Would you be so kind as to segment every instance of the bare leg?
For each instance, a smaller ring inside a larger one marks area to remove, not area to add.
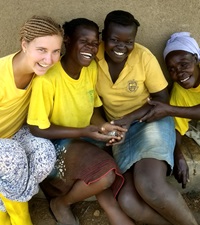
[[[67,195],[63,196],[57,197],[51,200],[50,205],[51,209],[53,212],[57,220],[58,221],[62,223],[66,223],[66,221],[70,224],[75,224],[75,220],[73,215],[70,209],[70,205],[72,204],[83,200],[94,195],[98,194],[109,187],[110,187],[113,182],[115,178],[115,175],[113,171],[112,171],[98,181],[89,185],[87,185],[82,181],[80,180],[76,181],[72,188],[68,193]]]
[[[104,191],[97,195],[96,196],[99,203],[104,210],[109,220],[111,225],[135,225],[135,224],[131,218],[126,215],[120,207],[118,203],[114,197],[112,192],[111,189],[108,189]]]
[[[119,203],[121,207],[126,214],[133,219],[138,222],[150,224],[159,225],[170,225],[171,223],[162,216],[147,204],[139,195],[137,191],[134,186],[133,178],[132,173],[132,169],[130,170],[124,174],[125,179],[125,183],[120,192],[118,198]]]
[[[159,160],[153,159],[143,159],[135,164],[134,171],[134,181],[135,187],[141,198],[157,212],[165,218],[174,225],[198,225],[194,217],[183,198],[181,194],[171,185],[166,181],[166,177],[165,175],[167,170],[167,166],[165,162]],[[147,224],[154,224],[152,221],[153,217]]]

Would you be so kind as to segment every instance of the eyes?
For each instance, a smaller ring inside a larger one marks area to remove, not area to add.
[[[115,38],[110,38],[109,41],[113,43],[118,44],[122,43],[126,45],[133,45],[134,44],[134,40],[121,41]]]
[[[89,42],[89,41],[85,39],[81,39],[79,40],[80,44],[87,45],[91,46],[92,47],[98,48],[99,46],[99,41],[95,41]]]
[[[173,73],[187,70],[187,69],[191,68],[192,64],[192,62],[181,62],[183,63],[179,63],[176,67],[168,67],[168,71],[171,73]]]
[[[49,51],[45,48],[37,48],[37,51],[40,53],[46,53]],[[61,50],[59,49],[54,50],[52,53],[55,54],[60,54]]]

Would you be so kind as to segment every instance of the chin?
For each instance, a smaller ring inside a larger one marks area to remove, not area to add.
[[[194,85],[188,84],[181,84],[183,83],[179,84],[185,89],[189,89],[194,87]]]
[[[44,71],[35,71],[35,74],[39,76],[45,75],[44,74],[48,71],[46,70]]]

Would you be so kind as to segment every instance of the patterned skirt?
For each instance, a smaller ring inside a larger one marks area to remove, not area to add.
[[[28,126],[23,126],[11,139],[0,139],[0,193],[5,197],[11,200],[22,202],[25,202],[31,199],[33,195],[37,193],[39,189],[39,183],[46,178],[53,168],[56,160],[55,148],[51,141],[33,136],[30,132]],[[0,198],[0,211],[6,211],[3,203]]]

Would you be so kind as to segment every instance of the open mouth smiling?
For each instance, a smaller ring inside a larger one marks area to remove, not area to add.
[[[119,56],[122,56],[126,53],[114,51],[115,54]]]
[[[87,59],[91,59],[92,58],[92,54],[91,53],[81,52],[80,53],[83,57]]]
[[[39,66],[45,68],[49,67],[49,65],[38,63]]]
[[[181,83],[188,81],[190,79],[190,75],[189,77],[187,77],[183,79],[180,80]]]

